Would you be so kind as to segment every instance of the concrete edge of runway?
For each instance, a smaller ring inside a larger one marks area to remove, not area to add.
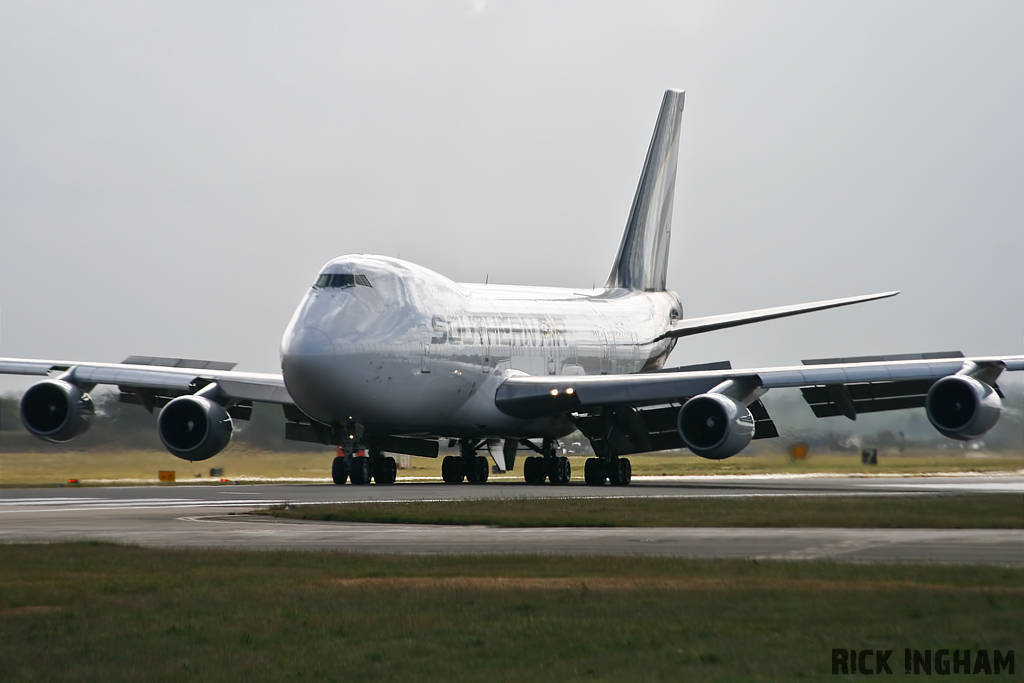
[[[719,474],[681,475],[634,475],[633,481],[639,483],[666,483],[711,481],[734,482],[772,480],[845,479],[870,479],[992,478],[1017,477],[1024,476],[1024,469],[987,472],[962,472],[950,471],[907,473],[887,473],[857,472]],[[108,487],[163,487],[186,486],[273,485],[333,484],[330,477],[227,477],[224,482],[213,478],[194,477],[178,479],[174,483],[162,482],[153,478],[81,479],[75,483],[57,482],[50,484],[0,484],[0,491],[41,488]],[[397,483],[441,483],[441,476],[431,477],[399,476]],[[488,480],[493,483],[522,483],[522,478],[517,475],[492,475]]]

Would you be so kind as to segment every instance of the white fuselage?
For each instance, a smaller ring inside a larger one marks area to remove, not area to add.
[[[666,339],[655,342],[683,312],[674,292],[642,292],[620,289],[583,290],[456,283],[432,271],[401,260],[378,256],[352,255],[331,260],[321,271],[322,286],[313,286],[293,316],[282,341],[282,373],[291,396],[305,413],[326,424],[360,423],[370,433],[446,436],[515,437],[561,436],[574,429],[568,419],[520,420],[496,410],[493,398],[498,385],[511,375],[573,375],[624,374],[662,366],[675,341]],[[342,285],[333,287],[325,276],[342,275]]]

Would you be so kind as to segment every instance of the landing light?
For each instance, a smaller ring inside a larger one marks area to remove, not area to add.
[[[565,390],[565,392],[566,394],[571,395],[574,393],[574,389],[571,387],[570,387]]]
[[[550,395],[555,396],[557,396],[559,392],[557,388],[550,390]]]

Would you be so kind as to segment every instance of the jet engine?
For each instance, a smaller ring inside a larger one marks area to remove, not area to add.
[[[20,416],[23,424],[28,431],[35,436],[46,441],[57,443],[67,442],[86,431],[94,418],[95,410],[91,397],[79,387],[63,380],[55,379],[38,382],[26,391],[20,403]]]
[[[719,393],[707,393],[689,399],[680,410],[677,421],[678,431],[687,447],[698,456],[710,459],[724,459],[739,453],[751,442],[755,428],[755,422],[747,407],[734,399]]]
[[[162,410],[158,419],[158,434],[163,444],[169,452],[179,458],[190,461],[201,461],[211,458],[225,448],[230,441],[233,428],[232,421],[225,408],[216,402],[202,396],[188,395],[173,399]]]
[[[935,382],[927,393],[925,405],[928,418],[934,427],[943,435],[949,438],[960,440],[970,440],[982,436],[996,424],[1001,412],[1001,402],[999,396],[991,386],[975,378],[964,375],[950,375]]]

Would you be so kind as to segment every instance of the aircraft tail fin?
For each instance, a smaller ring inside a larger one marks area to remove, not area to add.
[[[666,91],[618,253],[605,287],[650,291],[663,291],[666,287],[667,265],[678,154],[679,135],[685,93],[677,90]]]

